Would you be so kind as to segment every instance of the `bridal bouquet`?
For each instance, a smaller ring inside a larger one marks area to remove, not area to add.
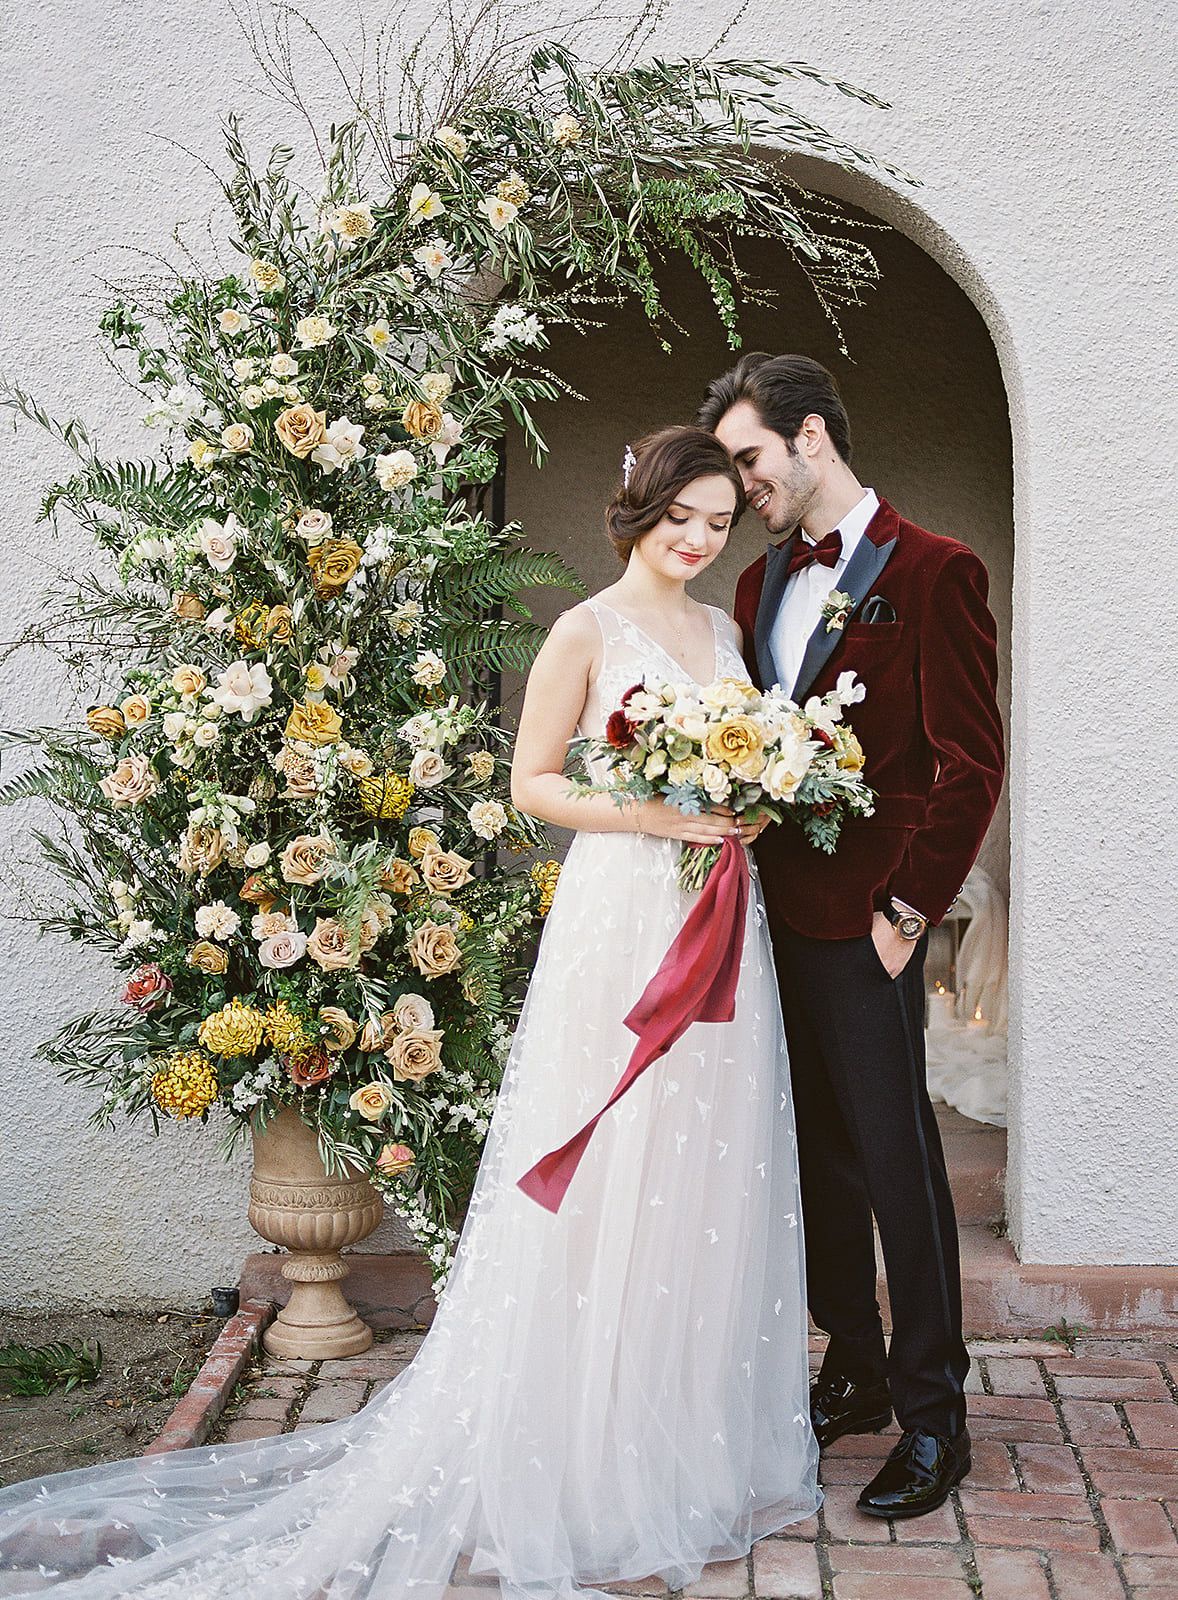
[[[722,804],[746,819],[765,814],[778,822],[791,815],[813,846],[831,854],[847,818],[872,815],[874,797],[863,777],[864,757],[859,741],[843,720],[845,709],[865,699],[866,689],[849,671],[841,674],[835,689],[798,707],[779,687],[761,693],[749,682],[724,677],[706,688],[693,683],[638,684],[629,689],[608,721],[604,737],[575,739],[569,753],[591,762],[605,762],[610,776],[604,782],[573,776],[574,785],[589,792],[610,792],[620,803],[657,797],[691,816]],[[679,880],[686,890],[700,890],[718,859],[720,848],[683,845]]]

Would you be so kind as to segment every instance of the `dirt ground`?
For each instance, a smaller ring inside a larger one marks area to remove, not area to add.
[[[36,1347],[63,1340],[76,1347],[89,1338],[99,1341],[103,1356],[101,1372],[95,1383],[79,1385],[67,1395],[58,1390],[44,1397],[13,1396],[0,1381],[0,1485],[138,1454],[159,1431],[178,1398],[186,1390],[223,1323],[209,1313],[178,1310],[152,1315],[87,1310],[83,1312],[0,1313],[0,1345],[11,1341]]]

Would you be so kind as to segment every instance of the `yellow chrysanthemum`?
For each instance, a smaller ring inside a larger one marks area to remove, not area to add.
[[[270,608],[260,600],[251,600],[235,618],[233,626],[235,640],[240,646],[250,649],[261,649],[266,640]]]
[[[538,912],[541,917],[546,916],[551,907],[561,872],[561,862],[554,860],[534,863],[530,870],[530,875],[540,894]]]
[[[165,1059],[151,1078],[151,1094],[157,1105],[168,1115],[178,1119],[201,1116],[217,1099],[219,1088],[214,1066],[201,1051],[176,1051]]]
[[[266,1020],[261,1012],[235,998],[219,1011],[211,1014],[201,1023],[198,1035],[201,1044],[213,1054],[225,1057],[251,1056],[263,1041],[266,1029]]]
[[[414,786],[410,780],[389,769],[385,769],[358,780],[357,789],[361,806],[368,816],[385,820],[399,820],[405,815],[414,794]]]
[[[263,1019],[266,1039],[280,1054],[302,1055],[317,1042],[302,1019],[290,1009],[285,1001],[278,1001],[267,1009]]]

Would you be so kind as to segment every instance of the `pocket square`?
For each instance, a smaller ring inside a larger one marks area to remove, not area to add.
[[[897,621],[896,613],[890,602],[884,596],[874,595],[867,599],[862,609],[858,620],[865,624],[880,624],[893,623]]]

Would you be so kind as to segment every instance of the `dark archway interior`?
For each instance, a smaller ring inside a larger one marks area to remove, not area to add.
[[[1013,559],[1012,454],[1006,395],[995,349],[981,315],[949,275],[910,239],[893,230],[868,234],[881,269],[881,282],[861,306],[842,315],[849,359],[803,277],[782,249],[765,244],[749,245],[743,263],[756,280],[778,290],[774,307],[752,309],[741,321],[744,349],[799,350],[827,364],[837,375],[854,429],[854,464],[859,476],[915,521],[935,531],[954,534],[978,550],[990,570],[992,603],[1000,629],[1002,709],[1009,712],[1011,591]],[[733,362],[705,290],[684,263],[672,263],[665,274],[667,304],[690,336],[673,335],[674,351],[665,355],[637,308],[603,310],[608,325],[583,337],[559,331],[547,359],[586,399],[581,404],[568,398],[538,414],[552,453],[542,473],[532,468],[519,437],[508,440],[506,514],[522,522],[532,545],[559,550],[593,590],[612,580],[617,569],[602,530],[601,510],[616,486],[626,441],[666,422],[689,421],[709,379]],[[736,576],[761,547],[761,526],[750,514],[738,528],[724,557],[699,580],[698,597],[730,609]],[[1009,880],[1009,822],[1005,796],[983,849],[981,864],[1007,893]],[[538,613],[546,622],[569,602],[568,595],[543,595]],[[520,685],[508,682],[505,686],[508,715]]]

